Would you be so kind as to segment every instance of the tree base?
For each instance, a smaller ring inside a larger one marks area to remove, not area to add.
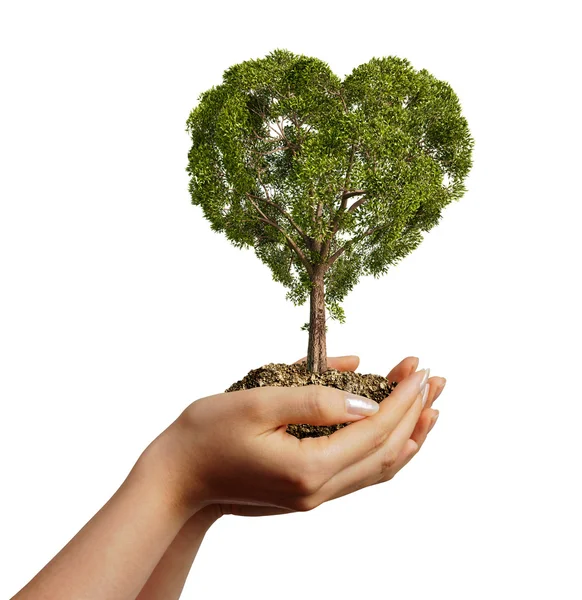
[[[241,380],[231,385],[225,392],[229,392],[265,386],[296,387],[313,384],[333,387],[372,399],[380,403],[396,388],[397,382],[390,382],[384,377],[372,374],[362,374],[349,371],[339,371],[335,369],[329,369],[321,374],[309,373],[305,362],[290,365],[282,363],[270,363],[251,371]],[[329,426],[319,426],[307,424],[289,424],[286,431],[298,438],[328,436],[352,422],[348,422]]]

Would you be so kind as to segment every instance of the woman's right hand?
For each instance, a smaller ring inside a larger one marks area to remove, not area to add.
[[[388,377],[400,383],[372,416],[357,415],[346,411],[345,392],[332,387],[313,385],[293,388],[265,387],[213,395],[195,401],[154,442],[156,453],[164,463],[163,469],[173,502],[190,515],[210,505],[220,505],[222,513],[252,516],[311,510],[322,503],[368,486],[387,481],[412,458],[422,444],[434,415],[426,410],[424,420],[419,418],[423,410],[419,385],[425,373],[413,371],[399,381],[398,373],[404,373],[413,358],[402,368],[395,367]],[[309,423],[315,425],[329,425],[350,421],[350,425],[327,436],[299,439],[286,433],[288,423]],[[430,405],[443,386],[431,384],[426,406]],[[437,382],[443,378],[433,378],[428,383]]]

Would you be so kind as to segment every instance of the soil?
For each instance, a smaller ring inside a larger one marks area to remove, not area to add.
[[[310,373],[305,362],[290,365],[282,363],[271,363],[250,371],[243,379],[231,385],[225,392],[229,392],[265,386],[296,387],[308,385],[325,385],[366,397],[381,403],[393,390],[398,383],[388,381],[385,377],[373,374],[362,374],[349,371],[339,371],[335,369],[329,369],[325,372],[320,374]],[[347,422],[329,426],[321,426],[306,424],[289,424],[286,431],[298,438],[327,436],[352,423]]]

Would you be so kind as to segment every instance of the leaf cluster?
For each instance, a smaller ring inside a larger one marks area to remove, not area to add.
[[[378,277],[421,244],[423,234],[438,224],[443,208],[466,193],[464,181],[471,168],[474,143],[458,99],[450,85],[424,70],[416,71],[407,59],[392,56],[373,59],[355,68],[342,82],[322,60],[277,49],[264,58],[237,63],[223,73],[223,82],[201,94],[186,123],[193,144],[188,155],[189,191],[194,205],[200,206],[214,231],[223,232],[236,247],[253,247],[258,257],[271,269],[274,279],[288,288],[287,299],[300,306],[308,299],[315,273],[324,272],[326,302],[331,318],[344,322],[345,316],[340,303],[363,275]]]

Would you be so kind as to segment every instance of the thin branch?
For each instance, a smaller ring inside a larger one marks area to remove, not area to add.
[[[338,95],[340,98],[342,102],[344,109],[345,112],[348,113],[348,109],[344,98],[342,93],[343,89],[344,88],[340,88],[339,92],[338,90]]]
[[[270,151],[262,152],[250,148],[250,151],[255,154],[264,155],[268,155],[277,152],[285,150],[289,150],[295,155],[297,151],[297,144],[296,144],[290,140],[283,134],[283,138],[275,138],[271,137],[272,136],[265,137],[258,134],[253,129],[252,133],[254,138],[259,141],[265,143],[271,143],[274,141],[280,141],[283,139],[287,142],[287,145],[279,147],[275,149]]]
[[[265,121],[270,130],[274,133],[275,133],[275,139],[281,139],[277,137],[277,136],[278,132],[279,134],[281,133],[280,130],[277,132],[274,127],[272,127],[270,122],[269,121]],[[277,124],[278,126],[278,121]]]
[[[273,201],[269,199],[264,198],[250,194],[247,194],[256,200],[259,200],[267,203],[273,206],[278,209],[281,214],[287,219],[297,232],[302,238],[309,248],[311,244],[311,239],[304,232],[296,223],[293,219],[290,214],[285,211],[280,205]]]
[[[374,233],[379,230],[382,230],[387,228],[393,223],[389,222],[391,223],[386,223],[382,225],[369,229],[361,235],[361,237],[356,241],[359,241],[365,237]]]
[[[314,219],[314,223],[316,228],[319,223],[322,212],[322,202],[320,201],[317,206],[315,213]],[[312,250],[318,254],[320,254],[322,249],[322,242],[315,238],[312,244]]]
[[[369,229],[361,235],[356,237],[349,240],[331,256],[328,260],[325,265],[326,270],[341,256],[348,246],[358,242],[379,230],[385,229],[389,227],[392,223],[388,223]]]
[[[340,207],[334,216],[333,222],[331,224],[332,232],[330,238],[325,243],[322,249],[322,254],[325,259],[329,253],[332,239],[333,239],[339,228],[339,224],[342,212],[345,211],[347,204],[348,192],[346,192],[355,153],[355,147],[352,143],[348,166],[344,182],[344,190],[342,195],[342,199]]]
[[[261,210],[253,200],[251,195],[247,193],[246,195],[251,203],[259,213],[261,215],[260,220],[274,227],[284,235],[290,248],[298,255],[309,275],[312,276],[313,270],[311,265],[301,250],[290,236],[276,223],[270,220]]]
[[[266,186],[261,177],[261,173],[265,170],[260,168],[257,164],[252,165],[255,166],[257,171],[257,176],[261,185],[262,186],[266,196],[270,201],[270,199],[269,193]]]
[[[345,245],[338,250],[326,261],[325,266],[325,270],[329,269],[333,264],[345,250],[346,246]]]
[[[253,153],[261,156],[265,156],[288,149],[292,149],[288,146],[282,146],[269,151],[262,152],[249,148],[249,151]]]
[[[344,192],[343,197],[343,198],[347,199],[354,196],[359,195],[365,194],[366,192],[366,190],[356,190],[354,191],[348,192]]]
[[[349,207],[348,212],[352,213],[353,212],[361,205],[366,202],[369,198],[365,196],[356,201],[352,206]],[[354,193],[350,195],[357,195],[357,193]],[[364,192],[366,191],[361,191]]]
[[[265,193],[266,198],[261,199],[273,205],[288,219],[291,224],[301,236],[306,245],[309,249],[313,249],[313,240],[305,234],[294,221],[291,216],[281,207],[270,198],[269,193],[266,186],[261,177],[261,173],[264,171],[259,166],[255,164],[257,172],[257,176],[262,187]]]
[[[352,168],[356,149],[353,143],[351,149],[349,162],[344,181],[344,185],[343,189],[342,200],[340,207],[335,216],[333,224],[333,234],[337,233],[339,227],[339,223],[341,214],[346,208],[347,204],[347,200],[350,196],[347,191]]]
[[[256,110],[255,110],[249,106],[248,109],[253,113],[265,120],[266,118],[266,116],[264,112],[260,112]]]
[[[272,127],[270,122],[267,118],[266,114],[264,112],[260,112],[253,109],[253,108],[249,107],[250,112],[251,112],[262,118],[263,122],[266,124],[270,131],[271,131],[277,135],[278,133],[285,137],[283,132],[281,130],[279,121],[275,122],[279,127],[279,132],[273,127]]]
[[[283,125],[284,121],[284,116],[283,119],[275,121],[278,128],[280,136],[283,139],[289,144],[291,143],[290,141],[285,134]]]

